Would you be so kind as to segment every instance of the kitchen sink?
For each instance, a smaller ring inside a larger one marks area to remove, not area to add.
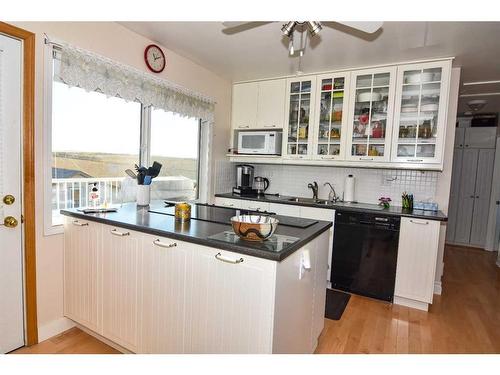
[[[287,199],[287,201],[299,203],[319,204],[324,205],[329,205],[333,204],[333,202],[326,200],[310,198],[294,197],[295,198],[291,198]]]

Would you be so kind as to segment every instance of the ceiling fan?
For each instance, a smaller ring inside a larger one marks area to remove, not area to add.
[[[297,51],[299,56],[303,56],[305,48],[305,39],[303,35],[305,31],[311,38],[317,36],[321,31],[324,26],[335,28],[338,28],[338,25],[347,26],[340,31],[351,33],[361,32],[365,34],[372,34],[379,30],[384,22],[364,21],[342,22],[325,21],[321,22],[317,21],[289,21],[282,25],[281,31],[283,35],[289,39],[289,52],[292,57]],[[228,34],[232,34],[245,31],[252,28],[261,26],[270,22],[224,22],[222,23],[226,28],[222,31]],[[294,32],[301,32],[300,48],[298,49],[294,48]]]

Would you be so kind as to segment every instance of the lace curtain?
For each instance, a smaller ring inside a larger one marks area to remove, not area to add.
[[[97,91],[109,96],[119,97],[129,101],[137,101],[147,106],[151,105],[157,108],[177,113],[182,116],[199,118],[210,122],[214,120],[214,101],[210,98],[197,93],[129,66],[119,63],[107,58],[79,48],[65,44],[60,44],[60,64],[54,75],[55,79],[68,85],[82,88],[89,91]]]

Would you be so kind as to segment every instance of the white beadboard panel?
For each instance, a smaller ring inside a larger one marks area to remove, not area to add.
[[[324,327],[327,282],[324,276],[328,273],[329,255],[331,247],[330,233],[328,230],[315,240],[313,257],[312,257],[311,262],[314,266],[313,274],[314,276],[313,302],[312,325],[312,334],[311,338],[312,342],[312,353],[316,348],[318,339]]]
[[[225,193],[230,192],[236,183],[236,164],[230,162],[226,160],[217,160],[215,164],[215,193]]]
[[[357,201],[377,204],[380,196],[389,196],[395,205],[401,205],[401,196],[403,192],[414,193],[414,200],[434,200],[436,195],[436,189],[441,172],[429,171],[394,170],[357,168],[325,167],[282,165],[273,165],[255,164],[255,176],[267,177],[271,183],[267,192],[295,196],[312,196],[312,190],[306,187],[309,182],[317,181],[319,185],[319,197],[327,200],[330,189],[322,185],[326,182],[332,183],[338,195],[342,198],[345,178],[352,173],[356,178],[356,188],[355,197]],[[215,190],[220,193],[230,192],[235,183],[235,178],[231,181],[224,180],[226,188]]]
[[[244,262],[237,264],[229,264],[216,259],[217,249],[189,244],[193,255],[187,271],[189,278],[186,298],[188,322],[186,329],[186,353],[271,353],[272,347],[273,314],[274,298],[275,262],[225,251],[220,251],[221,256],[234,260],[242,258]]]
[[[187,271],[187,263],[192,260],[190,250],[186,243],[179,241],[147,235],[143,235],[142,244],[144,253],[143,296],[141,307],[142,311],[142,343],[139,352],[144,353],[162,353],[177,354],[186,352],[184,327],[189,324],[186,314],[186,284],[188,277],[195,277],[195,275],[189,275]],[[161,247],[154,244],[155,240],[160,240],[162,245],[176,245],[169,248]]]
[[[98,288],[97,284],[98,280],[98,252],[99,242],[101,238],[101,225],[93,222],[73,219],[68,217],[65,221],[64,282],[64,314],[71,319],[84,325],[94,330],[98,330]]]
[[[99,333],[129,350],[136,352],[138,347],[139,330],[138,325],[140,317],[139,312],[139,302],[142,297],[139,293],[142,289],[142,259],[141,234],[126,229],[103,225],[102,242],[102,250],[100,256],[100,293],[101,319],[102,325]],[[130,234],[122,237],[111,234],[112,229]]]
[[[402,217],[401,220],[395,287],[395,296],[426,303],[432,303],[439,238],[440,222],[438,221],[409,218]]]

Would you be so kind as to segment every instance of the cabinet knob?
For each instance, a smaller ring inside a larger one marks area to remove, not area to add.
[[[474,195],[471,195],[470,198],[474,198]]]

